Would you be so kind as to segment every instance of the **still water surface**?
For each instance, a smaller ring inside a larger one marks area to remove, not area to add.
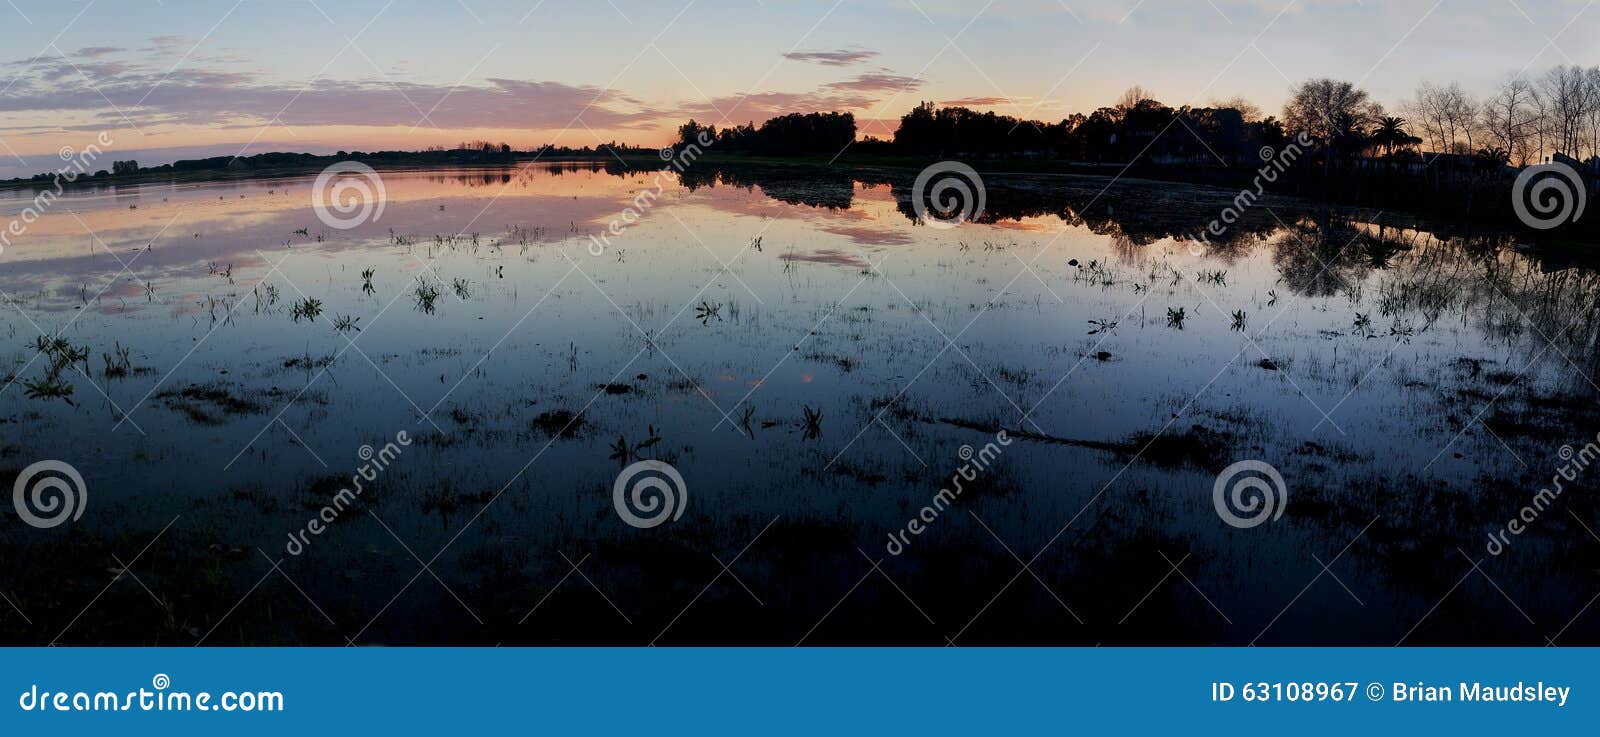
[[[1396,215],[1269,200],[1206,248],[1181,239],[1216,218],[1233,193],[1182,185],[1063,177],[993,176],[983,222],[940,230],[910,216],[910,174],[705,169],[674,181],[596,256],[593,239],[657,176],[590,165],[385,173],[382,216],[348,231],[326,227],[310,206],[312,177],[82,191],[63,198],[0,256],[0,462],[8,479],[38,459],[66,460],[85,477],[88,502],[79,521],[42,531],[0,514],[6,639],[20,643],[861,643],[990,644],[1594,642],[1600,622],[1584,608],[1600,590],[1597,506],[1571,487],[1497,557],[1484,546],[1595,433],[1596,272],[1498,236]],[[627,526],[613,508],[612,483],[627,461],[668,461],[689,487],[682,517],[650,530]],[[1217,473],[1239,460],[1265,460],[1285,479],[1283,516],[1250,529],[1225,525],[1212,502]],[[359,503],[293,555],[288,541],[399,431],[412,441],[367,485]],[[1002,427],[1012,441],[895,556],[888,543]],[[51,368],[34,343],[42,332],[89,349],[89,360],[58,372],[69,397],[28,396]],[[2,194],[0,216],[9,221],[30,203],[24,193]]]

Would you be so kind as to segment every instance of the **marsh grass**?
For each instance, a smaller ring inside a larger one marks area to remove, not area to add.
[[[303,319],[313,322],[317,320],[323,310],[323,305],[321,301],[314,298],[306,297],[291,305],[291,317],[294,322],[298,322]]]
[[[426,314],[434,314],[436,307],[436,303],[442,292],[437,286],[425,278],[419,276],[413,292],[416,307]]]

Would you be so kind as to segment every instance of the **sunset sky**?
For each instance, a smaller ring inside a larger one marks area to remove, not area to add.
[[[118,154],[152,165],[187,157],[283,150],[318,152],[422,147],[484,137],[526,147],[548,142],[576,146],[614,140],[658,145],[686,117],[712,123],[758,121],[786,111],[845,110],[856,113],[863,134],[888,135],[894,119],[922,99],[1050,120],[1107,104],[1135,83],[1173,105],[1244,96],[1276,114],[1291,83],[1316,75],[1356,80],[1386,104],[1399,104],[1422,80],[1457,81],[1479,94],[1514,72],[1538,73],[1555,64],[1600,64],[1600,11],[1591,0],[997,0],[991,4],[970,0],[740,0],[433,0],[167,0],[163,3],[8,0],[0,6],[0,177],[53,168],[55,151],[88,143],[102,130],[110,131]]]

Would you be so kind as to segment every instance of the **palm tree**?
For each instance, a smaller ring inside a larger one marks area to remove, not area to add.
[[[1511,157],[1509,152],[1503,148],[1495,147],[1485,147],[1479,149],[1476,154],[1478,159],[1491,167],[1501,166],[1509,164]]]
[[[1334,117],[1332,124],[1331,148],[1347,156],[1353,156],[1357,155],[1370,144],[1371,140],[1365,131],[1359,118],[1349,113],[1341,113]]]
[[[1403,147],[1421,141],[1405,131],[1405,120],[1399,117],[1389,116],[1379,118],[1377,127],[1372,134],[1372,144],[1384,147],[1386,156],[1391,156],[1397,146]]]

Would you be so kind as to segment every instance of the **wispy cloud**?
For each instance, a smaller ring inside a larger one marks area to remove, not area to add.
[[[879,52],[864,50],[836,50],[834,51],[817,51],[791,52],[784,54],[785,58],[792,60],[819,64],[825,66],[840,67],[860,63],[878,56]]]
[[[988,107],[1011,104],[1016,101],[1008,97],[986,96],[968,97],[942,101],[942,105],[962,107]]]
[[[826,84],[827,89],[865,92],[894,92],[915,90],[925,83],[919,78],[884,72],[873,72],[859,75],[852,79]]]
[[[91,46],[78,49],[73,55],[84,58],[95,58],[125,51],[125,49],[119,47],[101,46]]]

